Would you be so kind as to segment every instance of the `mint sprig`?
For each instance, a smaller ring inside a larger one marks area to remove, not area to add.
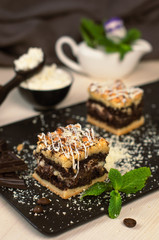
[[[80,25],[80,31],[83,38],[87,45],[93,48],[95,48],[99,46],[102,46],[108,54],[109,53],[113,53],[118,52],[120,55],[120,60],[122,60],[124,58],[125,54],[132,50],[132,43],[141,37],[141,33],[136,29],[134,28],[127,31],[127,34],[124,39],[123,39],[118,43],[113,42],[113,41],[108,38],[107,37],[102,23],[100,24],[95,23],[93,20],[85,18],[82,18]]]
[[[108,210],[109,216],[110,218],[114,218],[113,219],[118,217],[120,213],[122,204],[122,201],[120,193],[117,191],[114,190],[110,192],[110,198]]]
[[[109,182],[100,182],[96,183],[85,191],[82,195],[82,198],[92,195],[95,196],[101,195],[104,192],[110,192],[110,199],[109,203],[108,212],[110,218],[115,218],[119,216],[121,209],[122,203],[122,199],[120,193],[121,192],[128,194],[135,193],[140,190],[145,186],[147,179],[151,176],[151,172],[149,167],[143,167],[129,171],[122,176],[120,172],[116,169],[111,168],[108,175]]]

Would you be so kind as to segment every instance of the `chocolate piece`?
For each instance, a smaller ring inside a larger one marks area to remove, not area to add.
[[[26,184],[25,186],[24,180],[19,178],[18,175],[12,172],[13,173],[6,173],[0,174],[0,186],[9,187],[21,189],[26,189]]]
[[[43,211],[43,210],[42,206],[38,205],[36,205],[33,210],[34,213],[42,213]]]
[[[37,204],[42,205],[46,205],[50,204],[51,201],[47,198],[41,198],[37,200]]]
[[[27,168],[27,166],[24,161],[23,161],[12,152],[10,151],[2,151],[0,155],[0,173],[12,172],[26,170]]]
[[[136,220],[135,220],[131,218],[125,218],[123,221],[123,222],[127,227],[131,228],[136,226]]]
[[[26,186],[23,179],[20,179],[18,175],[14,172],[21,170],[25,170],[27,169],[27,165],[18,157],[12,152],[8,150],[7,144],[6,144],[5,140],[1,139],[0,140],[0,186],[16,188],[22,189],[26,189]]]

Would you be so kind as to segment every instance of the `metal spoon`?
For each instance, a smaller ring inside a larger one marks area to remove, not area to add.
[[[16,87],[22,82],[31,77],[35,74],[37,74],[41,70],[44,65],[45,61],[45,57],[43,57],[43,59],[40,63],[39,62],[37,66],[31,69],[23,71],[23,70],[16,71],[15,68],[15,64],[14,67],[15,73],[16,73],[12,80],[11,80],[4,85],[2,86],[0,86],[0,104],[2,104],[2,103],[8,94],[12,89]]]

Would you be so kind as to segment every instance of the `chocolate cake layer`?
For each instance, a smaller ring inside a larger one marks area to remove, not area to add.
[[[45,161],[44,166],[42,166],[39,164],[36,170],[36,173],[43,179],[47,180],[60,189],[63,190],[70,188],[70,189],[86,185],[91,183],[92,180],[99,177],[104,175],[106,173],[106,169],[103,166],[105,162],[106,155],[100,153],[98,154],[94,154],[86,159],[82,161],[80,161],[79,171],[76,176],[76,174],[71,167],[68,171],[64,168],[63,168],[58,164],[48,159],[44,158],[39,161]],[[54,175],[57,170],[60,174]]]
[[[44,160],[45,162],[46,163],[51,166],[56,170],[60,172],[60,174],[64,177],[72,177],[76,175],[75,170],[74,172],[73,167],[69,168],[63,168],[60,164],[56,163],[53,161],[47,158],[41,153],[36,153],[35,156],[35,158],[39,160],[39,162]],[[82,161],[79,162],[79,168],[82,169],[88,166],[92,167],[98,163],[101,162],[105,161],[106,155],[107,154],[97,153],[99,154],[94,154],[88,157]],[[93,161],[89,161],[92,159],[93,159]]]
[[[101,102],[90,99],[89,99],[87,103],[87,110],[88,114],[94,118],[103,122],[105,122],[109,125],[112,126],[117,129],[120,128],[124,127],[128,125],[132,122],[138,119],[142,116],[143,112],[143,101],[142,101],[137,105],[132,104],[132,105],[126,108],[115,109],[111,107],[108,107],[102,103]]]

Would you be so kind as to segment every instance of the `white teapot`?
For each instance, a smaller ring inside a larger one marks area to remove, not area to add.
[[[106,78],[112,79],[121,78],[131,73],[137,65],[139,61],[143,55],[152,51],[152,47],[150,43],[142,39],[136,40],[132,46],[132,50],[125,55],[123,60],[120,60],[120,56],[119,53],[107,53],[100,47],[95,49],[88,46],[85,42],[81,42],[79,45],[71,38],[67,36],[63,36],[57,40],[55,47],[56,54],[63,64],[64,64],[68,67],[77,72],[89,75],[89,76],[99,78]],[[62,48],[64,44],[69,45],[72,51],[73,55],[77,58],[78,62],[77,63],[66,56]]]

